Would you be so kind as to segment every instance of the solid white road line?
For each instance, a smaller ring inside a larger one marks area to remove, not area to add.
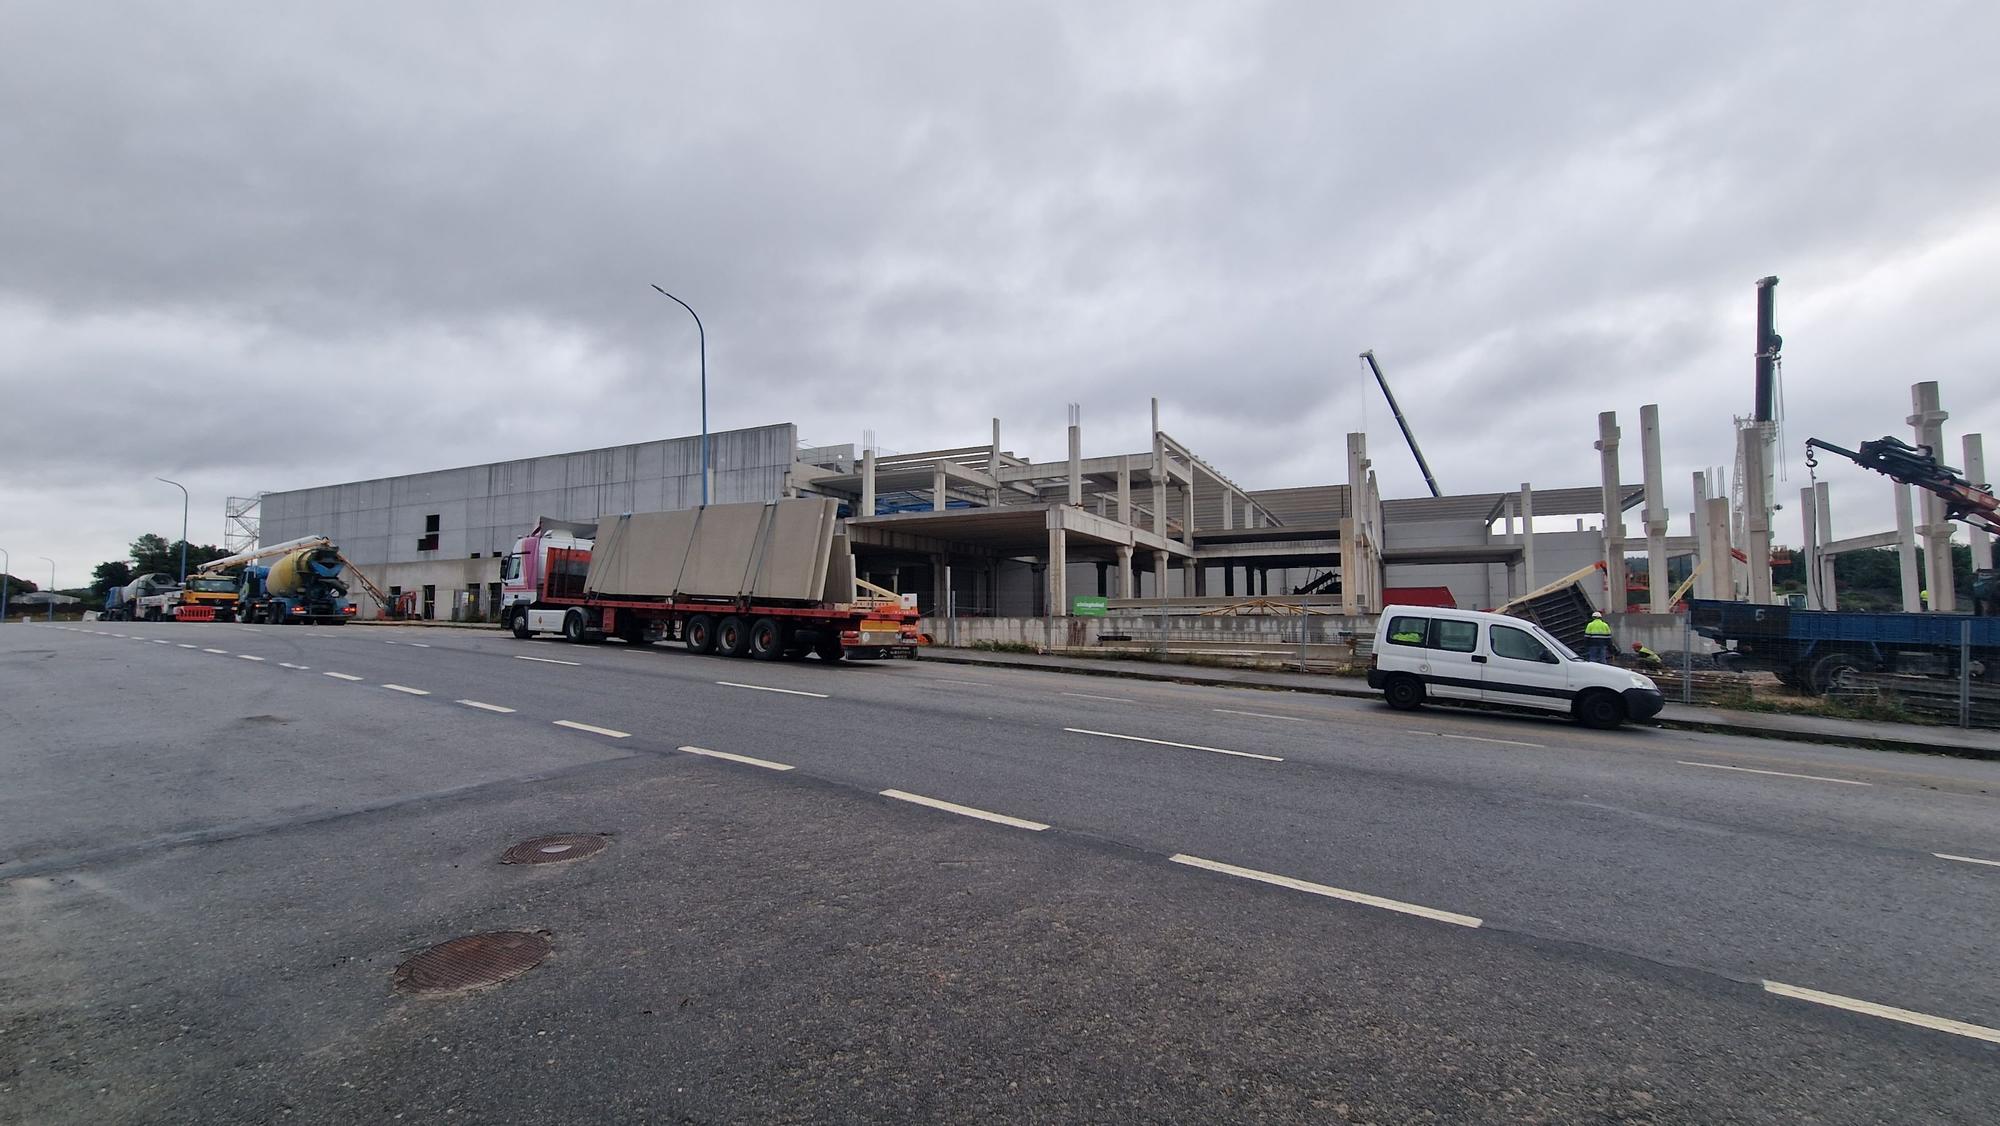
[[[823,699],[830,698],[827,694],[733,682],[727,682],[717,681],[717,685],[753,690]]]
[[[323,675],[345,681],[356,682],[363,680],[364,678],[360,676],[347,674],[339,672],[329,672],[322,673]]]
[[[1777,982],[1765,980],[1762,987],[1769,993],[1989,1042],[2000,1045],[2000,1029],[1978,1025]]]
[[[1108,702],[1133,703],[1133,700],[1126,698],[1119,698],[1085,693],[1067,692],[1058,693],[1063,696],[1103,701]]]
[[[265,660],[265,657],[243,654],[239,654],[239,659],[243,659],[252,661],[261,662]]]
[[[1308,722],[1305,718],[1249,711],[1245,711],[1223,708],[1215,708],[1210,710],[1218,713],[1295,722]]]
[[[280,667],[297,670],[309,670],[309,666],[306,666],[292,663],[280,662]]]
[[[1534,748],[1546,749],[1546,745],[1534,743],[1494,738],[1445,733],[1437,733],[1441,738]]]
[[[1795,773],[1730,766],[1710,763],[1676,760],[1681,765],[1748,773],[1859,786],[1872,786],[1873,783]]]
[[[718,751],[692,746],[680,746],[679,750],[692,754],[729,761],[776,771],[789,771],[795,769],[791,765],[725,752]]]
[[[1046,824],[991,812],[893,789],[879,791],[883,796],[969,817],[1031,831],[1043,831],[1050,827]]]
[[[1066,732],[1186,749],[1190,749],[1272,762],[1283,762],[1280,757],[1224,749],[1220,748],[1084,729],[1064,728]]]
[[[227,655],[227,651],[216,648],[205,648],[201,651],[209,653],[223,655]]]
[[[577,667],[581,667],[579,662],[561,660],[520,655],[514,655],[514,659],[535,662]]]
[[[455,701],[462,705],[491,712],[507,714],[513,714],[515,709],[467,699]]]
[[[424,690],[391,683],[385,683],[380,686],[389,690],[402,693],[421,696],[431,694],[426,690]]]
[[[630,733],[596,726],[568,720],[553,721],[555,725],[614,738],[625,738],[630,737]]]
[[[1951,854],[1933,853],[1935,857],[1948,860],[1981,865],[2000,867],[2000,860],[1985,859]]]
[[[1473,928],[1482,927],[1483,921],[1479,918],[1371,895],[1214,861],[1186,854],[1176,854],[1170,858],[1173,862],[1341,900]]]

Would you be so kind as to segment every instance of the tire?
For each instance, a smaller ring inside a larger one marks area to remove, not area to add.
[[[573,608],[564,617],[562,631],[564,638],[574,643],[580,643],[585,641],[587,632],[585,616],[581,609]]]
[[[682,630],[685,647],[689,652],[697,654],[707,654],[713,651],[715,642],[713,618],[703,614],[688,618],[683,624]]]
[[[516,639],[529,640],[533,635],[529,626],[528,607],[519,605],[510,616],[509,628]]]
[[[813,650],[822,661],[832,663],[841,661],[845,655],[844,647],[840,643],[838,637],[830,637],[818,641],[813,645]]]
[[[1422,682],[1415,677],[1406,675],[1390,677],[1384,688],[1384,699],[1391,708],[1406,711],[1415,710],[1423,705],[1426,699],[1426,694]]]
[[[756,659],[769,661],[779,659],[785,651],[785,629],[775,618],[765,617],[756,620],[750,627],[748,647],[750,655]]]
[[[1842,652],[1834,652],[1822,656],[1813,663],[1809,684],[1810,690],[1817,695],[1824,695],[1843,684],[1851,676],[1867,671],[1865,661],[1853,654]]]
[[[740,657],[750,649],[750,629],[741,617],[732,614],[719,621],[715,633],[715,649],[718,654],[729,657]]]
[[[1574,709],[1577,720],[1585,726],[1602,730],[1614,729],[1623,724],[1626,718],[1624,703],[1618,696],[1607,690],[1599,689],[1586,692],[1576,700]]]

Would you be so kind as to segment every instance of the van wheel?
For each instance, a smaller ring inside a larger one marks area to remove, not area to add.
[[[510,626],[513,636],[518,639],[525,640],[532,638],[532,632],[529,627],[528,609],[524,606],[516,609],[512,614],[510,620]]]
[[[1612,729],[1621,725],[1625,719],[1624,701],[1608,690],[1596,690],[1584,693],[1575,703],[1575,717],[1585,726],[1597,729]]]
[[[749,634],[749,654],[758,660],[775,660],[780,658],[784,651],[784,629],[775,618],[766,617],[758,619],[751,627]]]
[[[740,657],[748,650],[750,642],[749,631],[742,619],[734,614],[723,619],[716,628],[715,641],[716,651],[721,655],[729,657]]]
[[[1385,686],[1384,695],[1386,702],[1393,708],[1399,710],[1415,710],[1425,702],[1426,695],[1422,682],[1415,677],[1404,675],[1400,675],[1391,678]]]
[[[574,643],[580,643],[585,640],[586,632],[586,625],[585,616],[582,610],[573,608],[565,616],[562,629],[564,638]]]
[[[683,640],[686,648],[689,652],[697,654],[707,654],[713,650],[715,643],[713,619],[706,615],[695,615],[683,623]]]

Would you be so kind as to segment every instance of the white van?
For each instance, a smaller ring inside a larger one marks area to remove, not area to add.
[[[1652,679],[1612,665],[1586,661],[1532,622],[1495,613],[1400,605],[1385,608],[1380,616],[1368,680],[1369,687],[1382,691],[1390,707],[1411,710],[1432,699],[1473,701],[1526,709],[1568,712],[1586,726],[1611,729],[1626,721],[1649,719],[1663,708],[1664,696]]]

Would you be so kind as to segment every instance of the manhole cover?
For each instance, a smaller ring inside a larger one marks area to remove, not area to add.
[[[608,843],[607,838],[597,834],[561,834],[536,838],[521,842],[507,849],[500,859],[502,864],[536,864],[572,860],[592,855],[604,849]]]
[[[414,994],[437,994],[455,992],[498,983],[523,973],[539,964],[553,949],[548,932],[509,932],[503,931],[457,938],[422,951],[401,963],[393,973],[396,990]]]

